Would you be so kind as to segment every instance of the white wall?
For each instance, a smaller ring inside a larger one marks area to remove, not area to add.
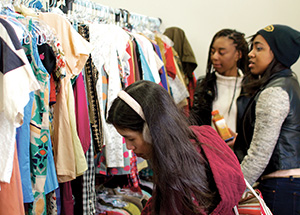
[[[205,73],[205,70],[209,45],[214,34],[222,28],[232,28],[242,32],[247,36],[251,36],[258,30],[270,24],[286,24],[300,31],[300,0],[210,0],[122,0],[92,0],[102,5],[110,6],[114,8],[121,8],[126,9],[131,12],[145,15],[153,17],[159,17],[163,20],[162,27],[162,31],[168,27],[176,26],[184,30],[195,54],[198,65],[195,72],[196,77]],[[292,68],[296,73],[300,80],[300,59]]]

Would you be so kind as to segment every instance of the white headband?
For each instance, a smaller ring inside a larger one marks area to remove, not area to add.
[[[120,98],[130,106],[144,121],[146,121],[145,118],[144,114],[141,107],[139,103],[126,92],[123,90],[118,93],[118,97]]]

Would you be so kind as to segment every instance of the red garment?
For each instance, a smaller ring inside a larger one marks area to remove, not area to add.
[[[166,66],[165,64],[167,72],[168,76],[169,76],[174,79],[175,79],[176,75],[176,69],[174,59],[173,50],[172,52],[172,47],[168,46],[165,42],[164,44],[165,50]]]
[[[56,88],[54,79],[52,74],[51,73],[50,80],[50,99],[49,97],[50,101],[49,100],[50,105],[57,103],[56,102]]]
[[[191,46],[183,30],[177,27],[169,27],[171,28],[167,28],[163,34],[170,38],[174,43],[173,49],[174,48],[175,49],[179,56],[183,67],[183,71],[186,76],[190,79],[191,78],[193,73],[197,66],[197,64],[195,56]]]
[[[205,125],[203,126],[192,126],[190,127],[196,135],[198,139],[202,143],[202,148],[210,166],[221,200],[217,206],[210,215],[227,215],[234,214],[233,209],[234,206],[237,205],[246,187],[240,165],[234,153],[233,152],[220,137],[214,129],[210,126]],[[152,204],[152,198],[150,198],[147,203],[142,212],[141,215],[150,215],[153,207]],[[199,153],[202,151],[198,148]]]
[[[197,64],[195,56],[191,46],[183,30],[177,27],[169,27],[171,28],[167,28],[163,34],[170,38],[174,43],[173,49],[174,48],[175,49],[179,56],[182,64],[183,73],[185,74],[185,77],[188,81],[187,85],[189,93],[189,109],[192,107],[193,103],[193,98],[196,85],[196,80],[194,72],[197,66]]]
[[[137,51],[138,53],[137,45],[135,40],[136,39],[132,40],[133,50],[133,61],[134,67],[135,77],[135,81],[141,80],[142,79],[141,76],[141,69],[140,60],[138,56],[138,55]]]
[[[85,86],[84,87],[84,82],[83,78],[82,73],[80,73],[76,80],[76,82],[74,86],[74,91],[75,107],[76,123],[78,136],[82,145],[82,146],[84,153],[86,153],[90,146],[91,140],[90,129],[90,125],[88,109]]]
[[[132,58],[128,59],[128,61],[130,68],[130,74],[127,78],[127,82],[128,86],[135,82],[135,74],[134,65],[133,58],[132,47],[132,43],[128,42],[126,47],[126,51],[130,56]]]
[[[189,94],[189,108],[192,108],[194,101],[194,96],[196,85],[197,80],[196,79],[194,73],[192,74],[192,78],[189,78],[188,88]]]
[[[133,152],[133,156],[130,159],[130,176],[131,182],[134,188],[138,188],[139,186],[140,181],[137,168],[137,157]]]

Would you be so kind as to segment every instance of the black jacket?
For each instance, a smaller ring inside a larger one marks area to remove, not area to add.
[[[216,83],[216,78],[215,71],[209,75],[205,78],[206,77],[200,77],[197,81],[197,83],[194,95],[194,102],[193,106],[190,111],[190,115],[189,117],[191,124],[196,125],[211,125],[211,121],[212,117],[211,113],[212,111],[213,102],[215,98],[215,93],[218,89],[215,89]],[[237,133],[240,133],[239,128],[241,128],[240,123],[245,109],[248,103],[249,99],[248,97],[243,96],[243,88],[237,100],[237,126],[236,124]]]
[[[287,69],[280,72],[273,74],[268,81],[256,94],[250,101],[248,106],[245,111],[245,114],[242,121],[242,132],[239,134],[235,143],[234,150],[240,162],[242,161],[248,150],[252,139],[255,122],[255,111],[256,103],[261,92],[265,89],[271,87],[280,87],[288,93],[290,101],[290,109],[287,117],[284,122],[283,122],[278,140],[270,160],[263,175],[279,170],[298,168],[300,168],[300,89],[299,84],[296,78],[293,74],[291,70]]]

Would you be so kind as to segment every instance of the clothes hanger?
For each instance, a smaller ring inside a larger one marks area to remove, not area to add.
[[[9,9],[13,11],[13,4],[12,0],[1,0],[0,5],[1,7],[0,8],[1,10],[5,9]]]
[[[130,23],[130,17],[131,15],[129,11],[125,9],[121,9],[123,10],[123,28],[124,28],[129,31],[132,31],[132,25]]]
[[[93,3],[90,1],[84,1],[84,16],[81,18],[83,18],[83,22],[86,23],[92,23],[93,21]]]
[[[48,11],[49,12],[54,8],[55,8],[57,4],[57,0],[51,0],[51,4],[50,2]]]
[[[119,9],[114,9],[114,24],[120,26],[121,20],[121,10]]]
[[[95,11],[96,11],[95,13],[94,22],[99,24],[104,21],[105,13],[105,7],[102,6],[96,3],[95,4]]]

